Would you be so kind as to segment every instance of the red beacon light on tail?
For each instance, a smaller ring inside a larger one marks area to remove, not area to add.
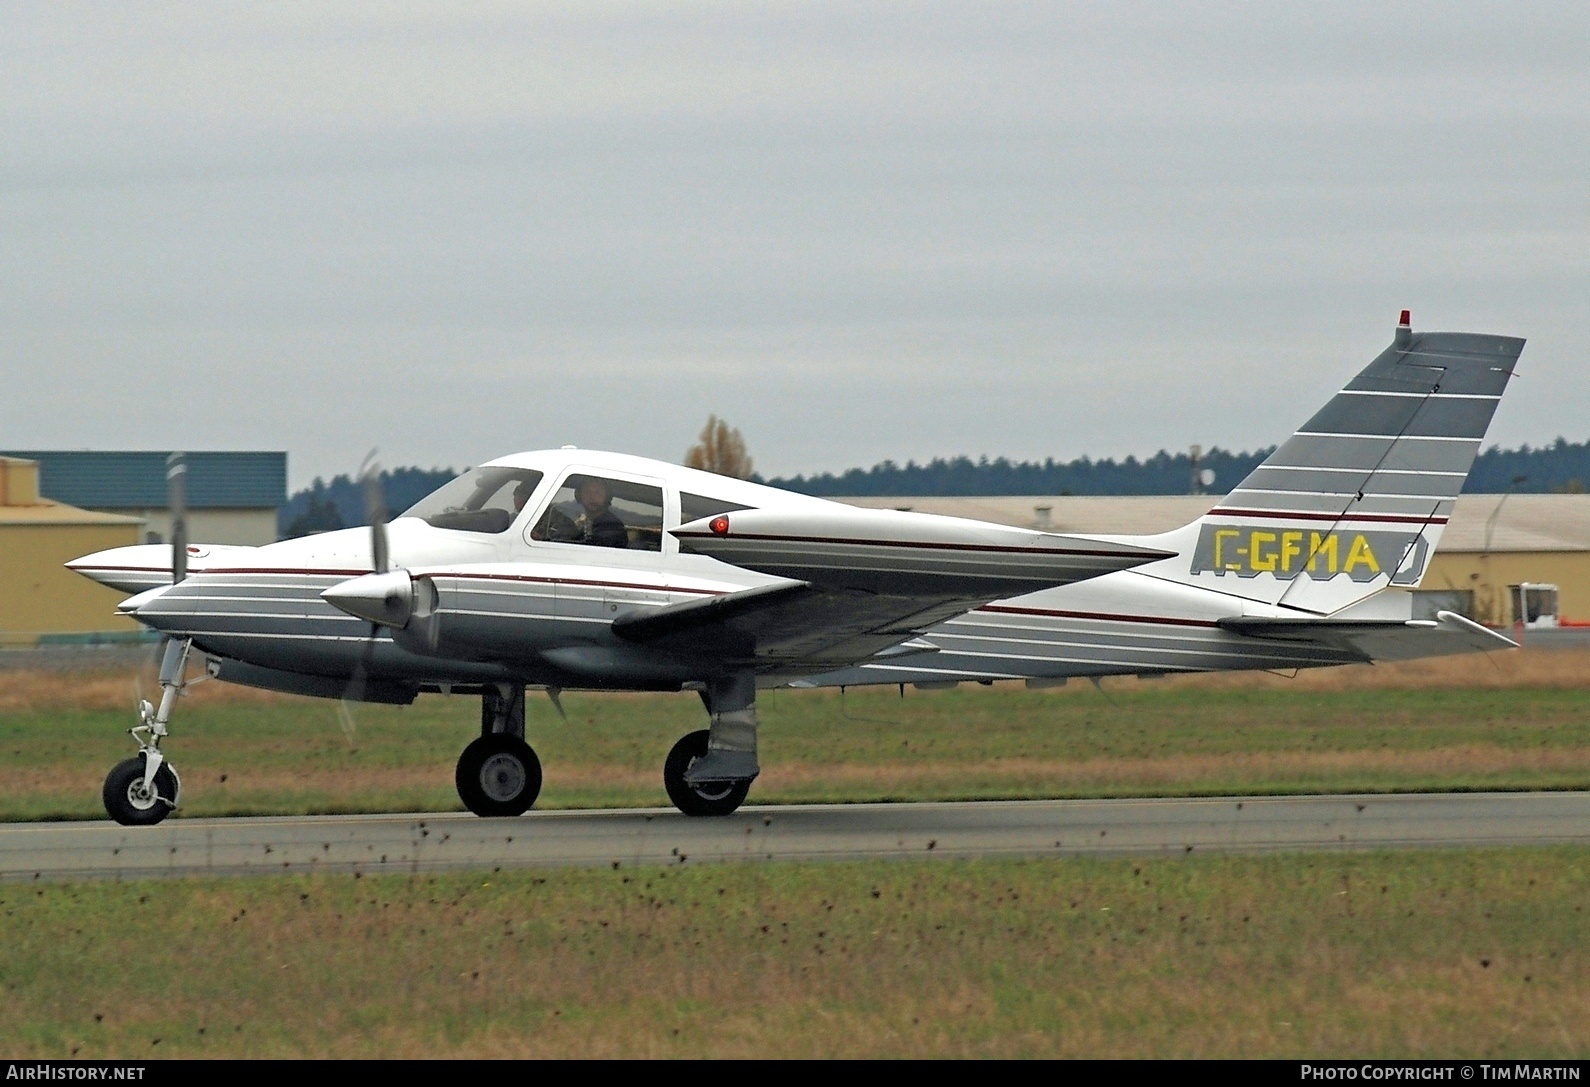
[[[709,523],[710,530],[715,534],[721,536],[727,535],[729,530],[729,520],[727,516],[720,514],[712,519]]]

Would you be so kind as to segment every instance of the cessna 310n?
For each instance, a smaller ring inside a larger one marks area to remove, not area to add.
[[[542,768],[524,737],[525,690],[698,691],[710,724],[678,740],[662,768],[667,795],[687,815],[724,815],[739,807],[759,772],[756,695],[760,688],[1014,680],[1039,686],[1078,676],[1311,667],[1512,647],[1509,640],[1450,611],[1415,619],[1408,589],[1418,585],[1524,344],[1517,337],[1412,331],[1405,310],[1392,344],[1199,521],[1160,536],[1073,535],[906,512],[861,509],[650,460],[571,448],[507,456],[466,472],[392,521],[257,547],[187,545],[181,525],[182,464],[172,464],[174,543],[120,548],[74,560],[72,570],[132,594],[119,610],[165,635],[159,705],[140,704],[139,753],[111,771],[102,794],[109,814],[123,824],[157,824],[180,802],[180,782],[161,745],[196,652],[214,678],[275,690],[375,702],[409,703],[422,691],[481,697],[481,732],[457,761],[456,784],[465,806],[481,816],[518,816],[536,801]]]

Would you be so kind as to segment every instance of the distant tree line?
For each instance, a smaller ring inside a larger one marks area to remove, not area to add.
[[[317,477],[308,489],[294,493],[278,512],[278,530],[284,539],[367,524],[365,490],[359,479],[348,475],[338,475],[328,483]],[[450,468],[425,469],[410,467],[381,473],[382,493],[391,516],[397,516],[460,473]]]
[[[1161,451],[1147,458],[1020,461],[1003,458],[937,458],[926,463],[884,461],[868,469],[754,480],[812,496],[1148,495],[1189,493],[1193,468],[1188,454]],[[1590,478],[1590,441],[1572,444],[1561,438],[1549,445],[1505,450],[1495,446],[1480,453],[1464,489],[1470,493],[1583,493]],[[311,487],[293,494],[278,516],[280,532],[287,537],[365,524],[364,495],[358,480],[342,474],[328,482],[317,478]],[[397,515],[456,475],[453,469],[401,468],[381,475],[387,507]],[[1226,494],[1274,449],[1235,453],[1216,447],[1205,452],[1198,463],[1216,474],[1208,493]]]
[[[887,460],[869,469],[852,469],[842,473],[767,479],[768,484],[814,496],[904,496],[1111,495],[1184,494],[1191,490],[1192,464],[1188,453],[1161,451],[1142,461],[1131,455],[1122,460],[1082,458],[1071,461],[1013,461],[1007,458],[937,458],[922,465],[910,460],[903,466]],[[1216,494],[1225,493],[1272,452],[1273,448],[1237,453],[1215,447],[1202,454],[1199,467],[1215,472],[1215,482],[1204,490]]]

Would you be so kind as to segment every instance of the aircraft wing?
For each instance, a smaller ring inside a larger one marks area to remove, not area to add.
[[[1278,617],[1243,617],[1220,620],[1221,627],[1251,637],[1326,645],[1355,652],[1366,661],[1390,661],[1518,647],[1512,640],[1456,613],[1441,610],[1434,620],[1396,619],[1298,619]]]
[[[879,657],[934,651],[937,647],[915,639],[920,632],[991,601],[1094,577],[1167,557],[1166,551],[903,511],[851,510],[841,506],[832,512],[745,510],[698,521],[673,530],[682,548],[789,581],[616,619],[612,633],[625,640],[751,664],[758,669],[807,671],[841,666]]]
[[[962,596],[982,602],[1068,584],[1170,557],[1175,553],[1130,544],[1023,529],[958,518],[899,511],[852,508],[835,504],[829,511],[748,509],[692,522],[671,531],[684,550],[707,555],[733,565],[834,590],[931,596]]]

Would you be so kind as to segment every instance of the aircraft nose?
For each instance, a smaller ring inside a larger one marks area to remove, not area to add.
[[[171,578],[171,548],[166,545],[135,545],[105,550],[80,557],[65,564],[67,568],[98,583],[126,592],[135,593],[161,585],[169,585]]]

